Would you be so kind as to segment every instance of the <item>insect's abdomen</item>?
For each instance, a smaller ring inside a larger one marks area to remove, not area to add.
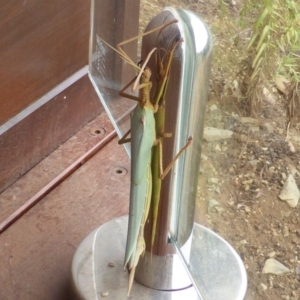
[[[146,201],[151,199],[152,186],[151,169],[151,157],[152,149],[155,139],[155,122],[153,112],[151,109],[143,108],[139,105],[137,105],[131,118],[131,178],[130,201],[129,213],[130,217],[129,219],[127,239],[125,258],[125,264],[129,264],[129,268],[134,256],[137,244],[137,240],[142,221],[147,209]]]
[[[147,174],[147,167],[151,160],[151,152],[155,139],[155,124],[154,115],[152,110],[147,108],[142,108],[141,106],[137,105],[132,116],[131,121],[131,179],[136,185],[144,181]]]

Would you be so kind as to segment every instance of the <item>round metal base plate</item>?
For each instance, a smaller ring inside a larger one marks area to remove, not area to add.
[[[73,258],[71,270],[72,292],[73,299],[96,300],[106,296],[107,299],[123,300],[128,299],[179,300],[184,299],[195,300],[199,300],[196,290],[193,286],[185,289],[173,291],[163,291],[151,289],[144,286],[135,281],[133,285],[130,297],[127,299],[128,277],[128,273],[123,267],[127,230],[128,216],[124,216],[110,221],[91,232],[81,243],[78,247]],[[227,300],[242,300],[246,291],[246,274],[240,258],[229,244],[217,235],[205,227],[195,224],[193,232],[193,240],[189,268],[191,269],[198,286],[201,286],[201,293],[204,300],[214,300],[218,299]]]

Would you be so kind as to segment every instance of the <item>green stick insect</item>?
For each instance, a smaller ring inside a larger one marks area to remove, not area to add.
[[[119,53],[124,60],[131,65],[140,73],[121,90],[120,95],[138,102],[131,117],[131,129],[120,139],[119,144],[131,142],[131,182],[130,195],[129,220],[124,265],[130,270],[128,293],[129,297],[133,282],[136,268],[140,256],[145,252],[144,227],[149,213],[150,203],[154,201],[153,214],[154,219],[153,224],[152,239],[154,243],[156,226],[158,203],[160,197],[161,181],[169,171],[177,159],[190,144],[191,138],[175,157],[165,171],[162,170],[162,139],[167,136],[164,132],[164,119],[165,117],[164,100],[171,62],[174,51],[176,47],[182,40],[178,40],[173,46],[167,57],[167,62],[164,68],[162,62],[163,61],[159,60],[157,89],[155,95],[151,101],[150,92],[152,85],[150,80],[151,74],[151,70],[146,66],[156,47],[149,53],[141,68],[134,63],[121,47],[123,45],[142,36],[149,34],[157,30],[161,30],[178,21],[175,20],[170,22],[143,34],[123,42],[117,45],[117,50],[102,40],[107,45]],[[140,90],[140,98],[123,92],[133,85],[132,91]],[[131,138],[125,138],[131,133]],[[151,248],[153,244],[151,240]]]
[[[189,138],[188,142],[173,159],[167,168],[163,172],[162,159],[163,139],[167,137],[171,137],[173,133],[165,133],[165,98],[168,84],[170,68],[173,55],[176,48],[179,43],[183,41],[180,39],[174,43],[170,51],[167,52],[164,58],[160,58],[160,50],[157,51],[156,62],[158,83],[157,87],[157,91],[154,97],[153,102],[158,104],[158,108],[155,117],[156,137],[159,142],[153,147],[152,154],[152,179],[153,183],[151,203],[152,207],[152,219],[151,242],[151,254],[152,256],[156,232],[158,212],[159,205],[161,194],[162,181],[168,173],[178,158],[192,142],[192,138]]]

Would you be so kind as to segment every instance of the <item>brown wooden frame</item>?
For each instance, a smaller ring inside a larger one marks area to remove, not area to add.
[[[0,90],[1,94],[0,107],[0,192],[11,184],[97,115],[103,110],[87,76],[82,76],[72,84],[63,90],[37,109],[33,105],[41,100],[43,96],[69,80],[77,71],[85,67],[88,63],[88,55],[90,20],[90,2],[85,0],[63,0],[43,1],[39,0],[27,1],[20,0],[12,1],[0,0]],[[119,32],[117,38],[122,40],[129,36],[136,36],[138,29],[139,1],[125,0],[96,0],[101,2],[103,18],[103,34],[115,36],[115,31]],[[119,22],[111,22],[113,15]],[[133,47],[130,51],[131,55],[137,50]],[[14,120],[13,126],[9,125],[9,120]],[[30,110],[26,117],[21,117]]]

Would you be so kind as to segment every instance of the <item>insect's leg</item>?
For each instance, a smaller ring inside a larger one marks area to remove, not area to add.
[[[165,94],[165,87],[166,87],[169,75],[169,71],[170,69],[171,63],[175,49],[176,49],[177,45],[183,41],[183,39],[180,39],[176,42],[175,42],[171,50],[170,51],[167,61],[164,71],[162,73],[161,67],[162,69],[161,64],[158,66],[159,78],[157,90],[155,95],[153,99],[153,104],[154,106],[157,105],[161,98],[163,94],[164,92]]]
[[[133,82],[135,82],[137,76],[135,76],[130,82],[123,87],[119,93],[120,96],[136,101],[140,102],[140,98],[124,92]]]
[[[132,92],[133,91],[140,89],[148,84],[143,83],[143,84],[138,85],[138,84],[140,81],[141,76],[145,69],[149,60],[150,59],[152,54],[156,51],[156,48],[153,48],[148,54],[146,60],[144,61],[140,71],[136,78],[132,88]]]
[[[107,46],[119,54],[121,57],[123,59],[129,64],[134,67],[134,70],[135,68],[138,72],[140,70],[139,66],[136,65],[126,53],[123,49],[117,49],[112,46],[104,40],[97,35],[97,38],[100,40]]]
[[[131,142],[131,138],[126,139],[126,138],[129,134],[131,131],[131,130],[130,128],[118,142],[119,145],[124,144],[130,142]]]
[[[151,198],[152,184],[150,164],[147,169],[147,171],[148,193],[144,196],[146,197],[143,210],[141,213],[142,217],[139,229],[139,233],[137,239],[137,243],[133,258],[130,262],[129,268],[130,272],[129,279],[128,296],[129,296],[132,286],[136,267],[138,263],[140,257],[145,251],[146,245],[145,247],[144,232],[144,228],[146,221],[148,217],[150,206]]]
[[[148,81],[146,82],[142,82],[142,83],[138,85],[139,82],[142,75],[145,70],[147,64],[150,58],[154,51],[156,51],[156,48],[155,48],[151,50],[141,68],[139,74],[132,79],[129,83],[124,86],[120,92],[119,91],[120,96],[133,100],[140,102],[141,99],[140,98],[124,92],[132,83],[133,85],[132,90],[133,92],[137,90],[141,89],[145,87],[153,85],[152,84],[152,83]],[[151,72],[148,72],[150,73],[146,75],[149,77],[151,76]]]
[[[163,179],[168,173],[171,169],[173,165],[174,165],[176,161],[191,144],[192,142],[192,137],[189,137],[187,142],[185,146],[183,146],[179,152],[177,154],[172,160],[165,170],[161,173],[160,178]],[[162,155],[161,157],[161,166],[162,164]]]
[[[133,260],[133,265],[130,270],[129,279],[128,289],[127,296],[128,298],[130,295],[134,279],[135,272],[137,264],[138,264],[139,258],[145,250],[145,242],[143,236],[139,236],[138,238],[137,247],[135,253],[134,262]]]

